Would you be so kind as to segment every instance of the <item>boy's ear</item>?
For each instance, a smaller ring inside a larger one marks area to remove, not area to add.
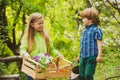
[[[91,23],[93,23],[93,20],[90,20]]]

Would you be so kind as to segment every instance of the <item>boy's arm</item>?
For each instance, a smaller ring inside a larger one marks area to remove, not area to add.
[[[97,62],[101,62],[102,60],[101,56],[102,58],[102,41],[98,40],[97,39],[98,51],[98,55],[96,59]]]
[[[77,61],[80,61],[80,55],[77,56]]]

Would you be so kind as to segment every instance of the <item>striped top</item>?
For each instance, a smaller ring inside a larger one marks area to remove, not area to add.
[[[85,58],[93,56],[97,56],[98,55],[98,51],[97,40],[100,40],[101,42],[103,34],[102,33],[101,29],[99,29],[96,25],[92,24],[93,25],[88,26],[83,30],[80,42],[80,57]]]

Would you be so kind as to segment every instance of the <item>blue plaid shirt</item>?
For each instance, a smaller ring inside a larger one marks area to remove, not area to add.
[[[101,29],[99,29],[96,25],[92,24],[93,25],[88,26],[83,30],[81,39],[80,43],[81,41],[80,46],[80,57],[85,58],[93,56],[97,56],[98,55],[98,51],[97,40],[102,40],[102,34],[103,36]]]

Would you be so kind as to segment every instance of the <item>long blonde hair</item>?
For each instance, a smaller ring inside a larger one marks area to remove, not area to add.
[[[38,19],[40,19],[44,17],[39,13],[34,13],[32,14],[31,14],[28,21],[26,30],[25,31],[25,35],[27,36],[27,40],[28,52],[31,53],[31,52],[35,47],[36,46],[34,38],[35,32],[34,28],[31,26],[31,23],[35,23]],[[42,36],[45,40],[46,44],[47,52],[49,52],[49,44],[50,44],[48,35],[46,34],[44,30],[41,32],[40,32]]]

